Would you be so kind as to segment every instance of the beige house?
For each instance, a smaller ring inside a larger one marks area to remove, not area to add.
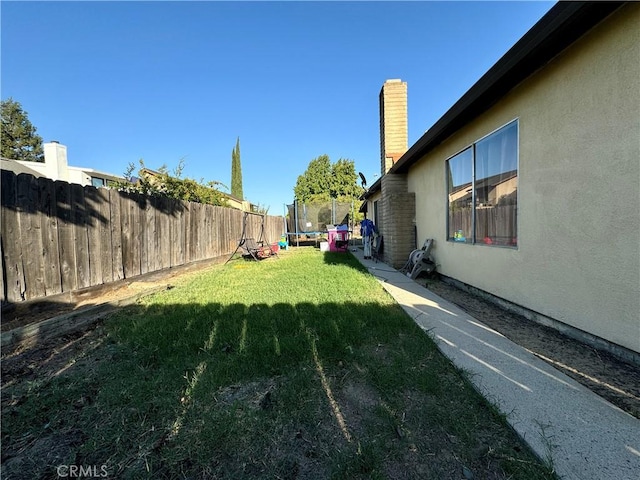
[[[411,250],[428,238],[436,239],[432,252],[441,276],[486,294],[539,321],[640,363],[640,3],[561,2],[555,6],[405,153],[385,166],[385,142],[381,140],[382,178],[365,193],[363,209],[379,214],[378,225],[385,238],[385,256],[396,267],[402,267]],[[386,82],[381,92],[381,106],[388,87]]]

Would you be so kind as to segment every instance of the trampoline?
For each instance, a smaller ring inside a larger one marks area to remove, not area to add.
[[[335,199],[329,202],[317,203],[304,203],[294,200],[294,203],[285,206],[286,227],[286,234],[289,240],[289,245],[293,244],[292,239],[295,239],[295,245],[299,247],[300,237],[304,236],[308,239],[311,237],[317,243],[319,239],[328,235],[328,226],[332,227],[335,225],[347,225],[349,233],[353,231],[354,206],[353,202],[337,202]]]

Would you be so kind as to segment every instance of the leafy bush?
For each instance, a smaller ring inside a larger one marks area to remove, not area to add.
[[[189,178],[181,178],[184,167],[184,162],[182,158],[174,171],[174,175],[169,174],[167,167],[163,165],[156,171],[147,168],[142,159],[138,161],[140,165],[137,177],[133,175],[136,166],[131,162],[124,176],[127,181],[113,182],[111,186],[121,191],[132,192],[150,196],[161,196],[199,203],[221,206],[228,206],[225,194],[218,189],[218,187],[228,188],[219,181],[210,181],[205,183],[203,179],[199,181]]]

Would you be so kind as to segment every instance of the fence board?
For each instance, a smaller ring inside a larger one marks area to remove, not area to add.
[[[159,216],[163,214],[159,211],[159,197],[152,197],[147,200],[151,207],[152,212],[150,221],[148,223],[147,228],[149,229],[148,236],[148,246],[149,250],[148,257],[148,265],[149,271],[156,271],[161,269],[161,265],[159,248],[159,232],[158,230]]]
[[[202,258],[213,258],[212,238],[213,240],[212,229],[212,224],[213,212],[215,207],[211,205],[203,205],[203,225],[204,229],[203,242],[203,247]]]
[[[51,179],[42,178],[38,178],[39,190],[38,200],[42,214],[40,215],[42,242],[43,261],[45,269],[44,275],[45,289],[45,295],[51,295],[61,293],[62,289],[60,270],[58,231],[58,220],[55,214],[56,208],[56,201],[54,183]]]
[[[188,208],[188,203],[184,201],[177,201],[180,209],[180,214],[178,226],[181,229],[178,235],[180,239],[180,248],[179,257],[181,261],[181,264],[185,264],[188,262],[187,257],[187,238],[188,236],[187,231],[189,211]]]
[[[238,244],[242,234],[243,222],[242,217],[234,217],[229,211],[228,222],[228,228],[226,234],[227,248],[234,248],[230,251],[234,251]]]
[[[189,239],[188,262],[197,261],[199,258],[197,253],[199,240],[198,235],[198,221],[199,205],[194,203],[189,205],[189,221],[187,230],[187,234]]]
[[[141,242],[140,254],[141,272],[143,274],[154,270],[155,246],[155,210],[151,197],[142,202],[141,215],[141,232],[140,236]]]
[[[219,231],[218,231],[220,220],[218,208],[214,206],[211,213],[211,239],[212,237],[211,246],[211,257],[216,257],[220,256],[219,240],[220,238]]]
[[[103,283],[103,276],[101,256],[104,248],[100,228],[101,217],[100,210],[100,198],[97,187],[87,186],[84,189],[84,194],[86,213],[86,223],[88,243],[89,275],[89,285],[99,285]]]
[[[192,246],[195,241],[195,237],[197,233],[197,231],[192,230],[191,219],[195,203],[190,203],[186,205],[184,220],[184,226],[185,230],[184,243],[184,263],[188,263],[196,259],[192,257]],[[190,232],[187,236],[186,232]]]
[[[17,208],[17,176],[11,172],[2,171],[1,180],[2,224],[2,241],[4,278],[6,276],[6,284],[4,285],[3,296],[6,301],[13,302],[19,302],[25,300],[26,285],[22,260],[22,248],[20,239],[20,229]]]
[[[121,218],[122,250],[124,279],[134,276],[132,253],[133,249],[131,245],[132,240],[131,239],[131,205],[133,201],[130,194],[124,194],[120,196]]]
[[[134,275],[136,276],[141,274],[141,259],[142,237],[142,227],[144,220],[144,208],[143,208],[145,197],[141,195],[135,194],[133,196],[133,203],[131,207],[131,226],[132,240],[131,244],[132,250],[132,262]]]
[[[157,206],[158,210],[156,218],[156,227],[158,243],[158,258],[159,262],[157,265],[157,269],[165,269],[171,267],[171,245],[170,241],[171,235],[171,223],[172,217],[168,198],[161,197],[157,199],[158,201]]]
[[[212,207],[209,205],[202,205],[201,222],[202,229],[201,240],[201,251],[200,255],[201,259],[209,258],[209,252],[210,232],[209,227],[210,223],[208,217],[209,209]]]
[[[220,232],[221,237],[220,241],[220,245],[221,249],[225,252],[230,250],[231,252],[235,251],[238,245],[239,236],[230,240],[231,237],[235,237],[233,230],[231,213],[226,208],[222,214],[223,223],[222,221]]]
[[[89,246],[87,222],[87,213],[84,195],[84,189],[81,185],[75,184],[71,184],[71,194],[72,220],[74,232],[75,244],[75,251],[77,275],[77,284],[78,288],[84,288],[90,286],[89,250]]]
[[[208,224],[209,226],[208,217],[208,213],[210,206],[205,204],[201,205],[200,220],[200,226],[201,230],[200,235],[200,253],[199,255],[200,259],[208,258],[208,247],[209,237]]]
[[[96,198],[97,208],[95,212],[96,216],[98,234],[100,246],[100,250],[93,253],[94,263],[99,262],[101,275],[100,283],[109,283],[113,281],[113,259],[114,253],[111,239],[110,220],[109,189],[100,188],[96,190]]]
[[[210,233],[209,228],[208,212],[211,207],[210,205],[202,205],[200,222],[201,220],[201,244],[200,257],[201,259],[208,258]]]
[[[205,208],[206,206],[201,204],[197,204],[196,211],[198,212],[197,219],[198,234],[197,251],[197,260],[202,260],[204,257],[204,248],[206,240]]]
[[[44,267],[42,259],[42,244],[39,214],[36,210],[36,203],[38,196],[38,185],[35,177],[31,175],[19,175],[17,179],[17,207],[20,229],[20,241],[23,249],[22,258],[26,287],[25,299],[29,299],[45,295],[44,274]]]
[[[226,243],[226,248],[230,249],[233,243],[233,249],[230,251],[233,251],[237,248],[241,235],[242,226],[238,230],[234,224],[234,218],[231,214],[231,212],[227,212],[226,219],[225,217],[226,223],[224,234],[224,240]],[[236,235],[236,231],[240,233]]]
[[[222,209],[219,214],[218,231],[218,238],[217,242],[219,250],[218,253],[219,256],[227,254],[226,253],[229,249],[228,241],[229,231],[229,222],[230,216],[227,209]],[[237,246],[237,242],[230,251],[233,252]]]
[[[201,234],[200,237],[200,260],[207,258],[208,252],[209,233],[208,228],[209,223],[207,218],[208,212],[210,206],[202,204],[201,206],[200,219]]]
[[[170,257],[170,267],[182,265],[184,261],[184,230],[182,205],[180,201],[173,199],[168,199],[169,208],[172,213],[170,220],[170,235],[169,233],[171,250]]]
[[[76,272],[75,244],[71,205],[71,190],[69,182],[56,181],[54,185],[56,201],[56,212],[55,214],[58,219],[58,235],[60,252],[59,256],[60,260],[60,270],[62,290],[64,292],[74,290],[78,288]]]
[[[197,237],[198,241],[196,245],[196,260],[202,260],[204,257],[204,244],[206,240],[205,233],[205,226],[204,217],[205,205],[198,204],[194,210],[197,212],[196,219],[196,225],[198,229]]]
[[[216,250],[215,255],[220,256],[224,255],[224,251],[226,251],[225,238],[223,236],[223,232],[226,222],[226,213],[217,209],[215,213],[216,217],[216,230],[215,228],[216,236],[215,240],[216,246]]]
[[[122,237],[122,224],[121,193],[111,189],[108,193],[109,203],[110,222],[108,230],[111,241],[111,246],[112,256],[111,260],[112,266],[112,273],[113,281],[125,279],[124,272]]]

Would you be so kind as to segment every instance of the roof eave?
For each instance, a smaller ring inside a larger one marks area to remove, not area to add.
[[[445,113],[391,168],[388,173],[406,173],[411,166],[432,149],[466,124],[487,110],[517,85],[546,64],[606,17],[622,6],[625,2],[558,2]]]

